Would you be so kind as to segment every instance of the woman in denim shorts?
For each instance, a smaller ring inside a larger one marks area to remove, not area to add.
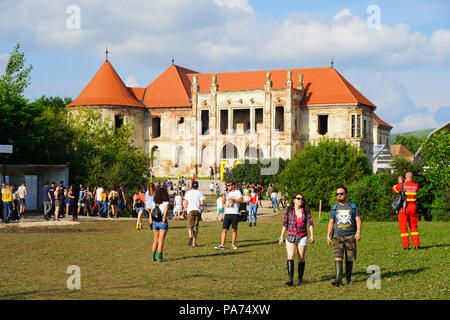
[[[149,212],[150,225],[152,228],[154,236],[154,239],[152,247],[152,261],[166,262],[163,258],[163,248],[164,242],[168,229],[168,224],[167,217],[169,205],[169,195],[165,188],[162,187],[157,189],[155,193],[153,198],[153,202],[150,213]],[[153,218],[152,213],[156,206],[158,206],[162,214],[162,218],[157,221]]]
[[[297,252],[298,258],[298,285],[301,285],[303,277],[305,265],[305,253],[308,242],[307,233],[307,226],[310,230],[310,242],[314,244],[314,226],[310,211],[305,204],[305,197],[300,193],[296,193],[290,205],[287,209],[283,221],[283,225],[279,241],[279,245],[282,246],[283,242],[283,237],[287,230],[286,245],[287,257],[288,281],[285,283],[289,286],[293,286],[294,266],[295,252]]]

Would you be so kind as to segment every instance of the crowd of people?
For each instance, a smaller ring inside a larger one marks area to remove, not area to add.
[[[23,218],[26,207],[26,203],[25,199],[28,194],[25,181],[23,181],[19,187],[17,185],[2,183],[1,191],[0,204],[0,218],[2,219],[2,223],[6,224],[15,221],[19,221]]]
[[[169,180],[149,184],[144,188],[136,188],[132,200],[132,210],[137,213],[136,230],[142,230],[142,220],[145,215],[149,220],[149,227],[153,232],[152,261],[166,262],[163,256],[164,242],[169,228],[168,219],[171,214],[174,220],[180,220],[182,215],[186,222],[188,234],[188,246],[196,247],[197,243],[201,218],[205,205],[205,196],[199,189],[199,184],[194,177],[189,185],[182,176],[178,181],[178,187]],[[91,192],[89,188],[80,185],[77,195],[73,185],[66,188],[62,180],[58,185],[46,183],[43,188],[44,214],[47,220],[53,215],[56,222],[66,214],[72,214],[74,221],[81,214],[117,218],[122,210],[127,207],[124,186],[109,188],[100,184]],[[302,285],[305,268],[305,255],[308,244],[315,242],[313,220],[304,195],[297,191],[288,205],[287,195],[283,195],[270,183],[265,193],[272,202],[273,211],[280,205],[285,209],[279,241],[279,246],[286,245],[288,279],[285,285],[294,286],[295,255],[297,257],[298,285]],[[335,192],[337,203],[331,209],[326,238],[327,244],[333,248],[336,276],[330,283],[335,286],[341,286],[344,276],[348,285],[352,283],[352,271],[357,251],[357,244],[361,239],[362,220],[357,205],[348,201],[348,189],[344,186],[339,186]],[[217,220],[222,221],[220,245],[213,247],[217,250],[224,250],[228,231],[232,228],[231,249],[237,250],[237,239],[238,221],[242,221],[242,213],[247,211],[249,226],[256,226],[258,206],[262,206],[264,187],[258,184],[227,182],[225,192],[217,191]],[[420,249],[417,221],[416,199],[419,186],[412,181],[413,174],[409,171],[405,178],[399,177],[398,184],[391,188],[394,193],[405,192],[404,206],[398,211],[403,247],[409,250],[409,236],[407,227],[408,223],[415,249]],[[3,222],[8,223],[14,216],[13,211],[17,211],[17,218],[22,218],[25,208],[26,185],[24,181],[19,188],[2,183],[1,199],[4,210]]]

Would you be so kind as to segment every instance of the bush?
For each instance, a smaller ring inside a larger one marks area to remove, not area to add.
[[[319,201],[323,199],[323,207],[326,211],[333,204],[329,203],[330,195],[334,195],[336,188],[340,185],[348,185],[371,172],[368,162],[367,156],[354,146],[342,140],[336,140],[325,139],[320,141],[317,145],[307,144],[304,149],[300,154],[295,154],[279,177],[280,186],[288,191],[289,196],[293,196],[294,193],[301,192],[306,198],[307,205],[312,208],[317,209],[319,205]]]
[[[396,213],[391,205],[396,195],[392,192],[391,187],[396,184],[397,176],[389,172],[386,171],[379,174],[374,174],[366,176],[348,186],[348,201],[356,204],[361,215],[365,220],[372,221],[392,221],[396,219]],[[331,205],[337,203],[336,197],[334,194],[330,197],[329,201]]]
[[[450,221],[450,189],[448,186],[446,189],[434,192],[434,199],[431,205],[431,213],[432,221]]]
[[[254,164],[249,160],[245,160],[245,163],[239,164],[234,168],[233,168],[228,176],[224,178],[225,182],[231,181],[237,183],[243,183],[247,182],[255,184],[262,184],[266,189],[269,183],[277,183],[279,175],[284,169],[287,165],[288,161],[281,158],[276,159],[263,159],[262,161],[258,159]]]

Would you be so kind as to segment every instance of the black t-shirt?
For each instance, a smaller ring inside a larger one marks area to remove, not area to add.
[[[64,196],[66,188],[64,186],[60,186],[58,194],[58,200],[64,200],[65,196]]]
[[[55,197],[54,193],[55,189],[54,187],[50,187],[48,190],[49,194],[50,192],[51,200],[55,200]]]

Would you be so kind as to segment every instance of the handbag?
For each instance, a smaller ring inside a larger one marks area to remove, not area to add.
[[[404,183],[402,183],[402,185],[401,189],[394,200],[392,204],[392,206],[397,212],[398,215],[399,211],[405,207],[406,200],[406,196],[404,190]]]

